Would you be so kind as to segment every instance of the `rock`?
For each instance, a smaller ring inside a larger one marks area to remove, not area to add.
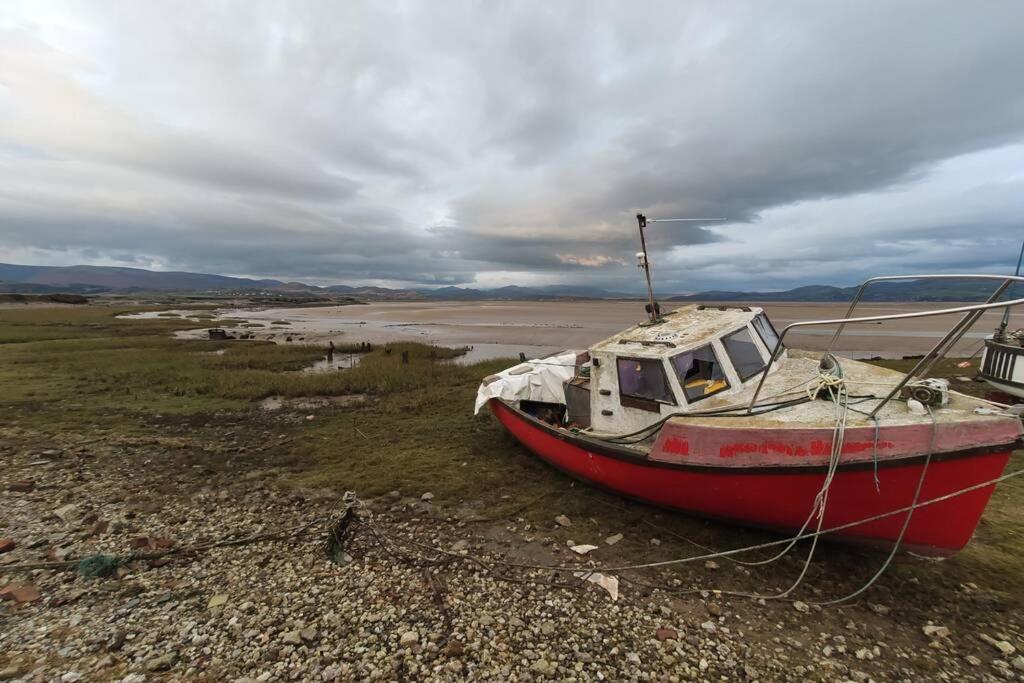
[[[630,652],[626,654],[626,660],[634,664],[640,664],[641,660],[640,656],[635,652]]]
[[[1011,662],[1012,666],[1019,671],[1024,671],[1024,656],[1018,654]]]
[[[78,519],[80,515],[78,506],[72,504],[67,504],[53,511],[54,515],[66,524],[69,524]]]
[[[426,502],[430,501],[434,498],[434,494],[430,492],[426,492],[421,495],[420,500]]]
[[[669,628],[660,628],[656,630],[655,636],[659,641],[674,640],[678,640],[678,634],[676,630]]]
[[[458,541],[451,546],[451,550],[455,552],[461,552],[468,549],[469,545],[468,541],[464,539]]]
[[[709,633],[713,633],[718,630],[717,626],[713,621],[708,620],[701,624],[701,629]]]
[[[541,624],[541,633],[544,635],[552,635],[555,631],[555,627],[553,623],[549,621],[546,621]]]
[[[610,536],[605,539],[605,543],[610,546],[614,545],[623,539],[623,535],[621,533],[617,533],[611,536]]]
[[[8,680],[18,678],[23,675],[23,671],[21,667],[15,665],[11,665],[0,670],[0,680]]]
[[[980,638],[997,649],[1004,655],[1011,655],[1015,653],[1016,649],[1012,644],[1005,640],[999,640],[985,634],[981,634]]]
[[[8,552],[12,550],[17,546],[13,539],[7,538],[2,538],[0,541],[0,554]]]
[[[82,675],[77,672],[68,672],[63,674],[60,679],[61,683],[77,683],[82,680]]]
[[[705,563],[705,568],[709,570],[715,570],[719,569],[720,565],[714,561],[709,559]]]
[[[226,593],[215,594],[215,595],[211,597],[208,603],[208,607],[211,608],[219,607],[227,603],[229,597],[230,596]]]
[[[485,614],[479,618],[479,621],[482,626],[489,626],[493,625],[495,621],[493,617]]]
[[[8,486],[8,491],[15,492],[27,493],[33,491],[35,486],[34,482],[30,480],[20,480],[11,482]]]
[[[11,584],[0,590],[0,599],[5,600],[12,600],[18,604],[33,602],[40,599],[41,595],[36,587],[30,584]]]
[[[856,658],[859,660],[873,660],[874,656],[871,650],[867,648],[859,648],[855,653]]]
[[[560,527],[570,527],[572,523],[568,517],[564,515],[557,515],[554,520]]]
[[[656,538],[652,538],[651,540],[650,538],[650,545],[654,546],[658,546],[662,545],[660,540]]]
[[[879,604],[875,603],[869,603],[869,608],[877,614],[884,616],[889,614],[890,608],[884,605]]]
[[[148,660],[145,665],[146,670],[152,672],[157,672],[166,671],[173,667],[177,661],[178,657],[176,652],[171,651],[159,657]]]
[[[301,630],[299,634],[302,640],[307,642],[311,642],[317,639],[318,634],[316,629],[312,627],[308,627]]]
[[[936,638],[945,638],[949,637],[950,633],[949,629],[946,627],[938,625],[928,624],[923,627],[922,631],[926,636]]]
[[[550,675],[557,672],[557,665],[548,661],[544,658],[540,658],[531,666],[531,670],[541,674]]]
[[[286,644],[293,645],[297,646],[301,644],[302,640],[299,631],[290,631],[284,633],[281,638],[281,641]]]
[[[722,616],[723,612],[722,608],[718,603],[714,602],[709,602],[705,605],[709,615],[716,617]]]
[[[808,613],[810,610],[810,606],[805,603],[801,601],[795,601],[793,604],[794,609],[799,612],[804,613]]]
[[[413,645],[417,643],[419,639],[418,632],[414,631],[407,631],[402,633],[399,641],[400,645],[404,647]]]

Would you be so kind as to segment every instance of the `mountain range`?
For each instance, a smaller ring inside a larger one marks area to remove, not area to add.
[[[176,271],[153,271],[137,268],[98,266],[31,266],[0,263],[0,292],[19,293],[72,293],[81,294],[154,292],[285,295],[291,293],[300,293],[308,297],[330,299],[333,295],[368,300],[457,300],[634,299],[644,298],[638,294],[609,291],[598,287],[563,285],[536,287],[509,286],[490,289],[455,287],[395,289],[381,287],[337,285],[324,287],[272,279],[255,279]],[[872,286],[864,297],[865,301],[972,301],[985,299],[995,287],[992,281],[910,281],[906,282],[881,282]],[[719,290],[704,291],[692,294],[662,297],[662,301],[749,302],[845,302],[852,298],[858,288],[823,285],[810,285],[788,290],[759,292]]]

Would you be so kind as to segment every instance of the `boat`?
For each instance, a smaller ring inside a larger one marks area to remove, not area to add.
[[[968,543],[1014,450],[1022,444],[1021,419],[987,401],[953,392],[946,382],[926,375],[986,309],[1023,304],[1024,299],[997,303],[997,298],[1020,276],[968,275],[882,276],[864,282],[844,318],[796,322],[778,331],[760,307],[688,304],[664,313],[654,298],[644,236],[647,219],[638,214],[643,251],[636,256],[649,281],[644,320],[591,346],[519,363],[481,381],[475,409],[489,409],[505,429],[537,457],[574,478],[633,499],[703,517],[798,535],[827,533],[828,538],[938,557],[953,555]],[[963,317],[908,374],[833,355],[831,349],[846,326],[957,313]],[[853,317],[865,290],[875,281],[955,278],[1004,280],[986,303],[892,315]],[[836,328],[827,350],[816,354],[788,347],[789,331],[810,326]]]
[[[1024,330],[1008,331],[1010,309],[1006,308],[1002,319],[992,336],[985,339],[979,370],[977,376],[999,392],[1011,397],[1024,398]],[[1022,244],[1015,274],[1019,276],[1024,255],[1024,244]]]

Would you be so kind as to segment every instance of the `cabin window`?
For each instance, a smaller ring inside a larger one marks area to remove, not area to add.
[[[763,370],[766,364],[757,345],[754,341],[747,327],[723,337],[722,341],[728,355],[742,382],[746,381]]]
[[[767,349],[770,354],[774,352],[776,345],[779,341],[779,337],[771,322],[764,313],[760,313],[751,321],[754,328],[758,333]]]
[[[729,388],[729,384],[722,367],[712,346],[708,345],[681,354],[672,358],[671,362],[682,386],[687,401],[692,403],[703,399]]]
[[[617,367],[619,387],[623,406],[658,410],[657,404],[662,403],[675,404],[674,398],[661,359],[617,358]],[[640,403],[635,402],[628,399],[638,399]]]

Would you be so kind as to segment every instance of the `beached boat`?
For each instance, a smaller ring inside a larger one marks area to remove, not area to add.
[[[1010,396],[1024,398],[1024,332],[1019,331],[1011,335],[1005,335],[986,339],[978,373],[978,377],[999,391]]]
[[[986,303],[937,311],[856,318],[851,316],[866,286],[879,279],[995,278],[996,275],[880,277],[866,282],[843,319],[794,323],[778,333],[762,309],[754,307],[687,305],[662,314],[651,296],[645,321],[588,348],[523,362],[482,380],[476,410],[487,406],[507,430],[538,457],[574,477],[635,499],[703,516],[793,533],[832,530],[830,537],[940,556],[952,554],[967,544],[1014,449],[1021,445],[1021,421],[987,402],[951,392],[943,380],[923,379],[930,368],[989,307],[1023,304],[1024,300],[993,303],[1017,277],[998,276],[1005,281]],[[845,325],[952,313],[964,316],[908,375],[861,362],[786,348],[786,332],[804,326],[833,326],[838,337]]]
[[[1008,331],[1010,312],[1008,307],[1004,312],[1001,322],[992,336],[984,340],[984,348],[978,373],[978,378],[983,380],[1000,392],[1010,396],[1024,398],[1024,330]],[[1019,276],[1024,258],[1024,243],[1022,245],[1015,274]]]

